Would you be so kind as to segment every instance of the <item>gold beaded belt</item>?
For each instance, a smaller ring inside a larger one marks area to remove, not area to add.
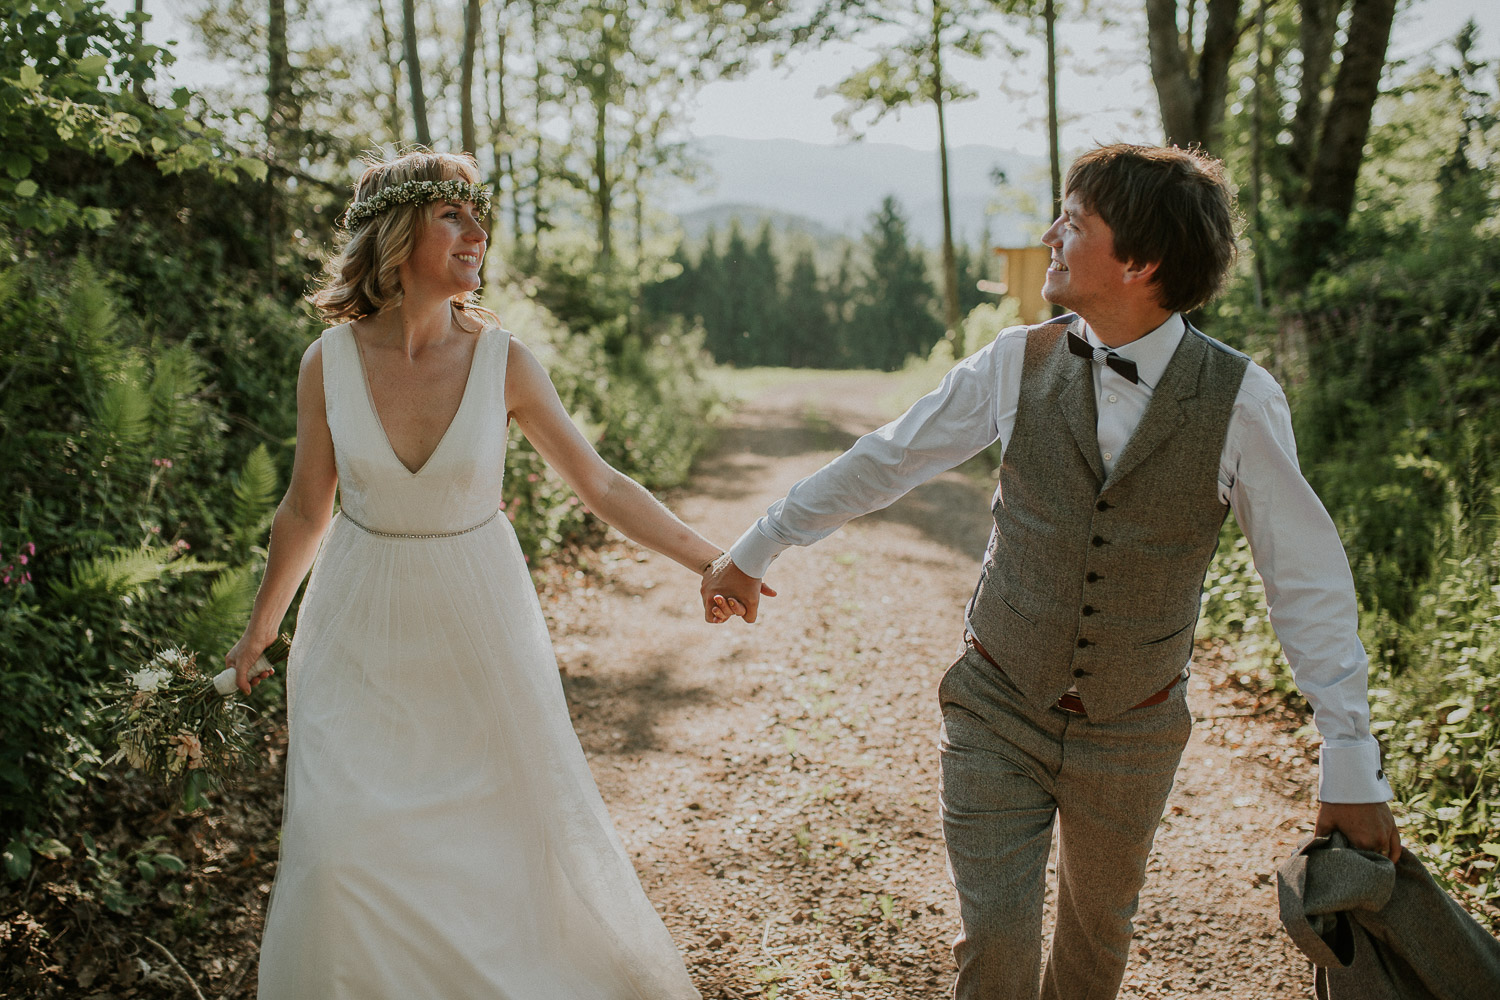
[[[400,533],[377,530],[363,524],[348,514],[346,510],[341,509],[339,513],[343,518],[356,527],[370,534],[385,538],[422,540],[454,537],[469,533],[485,526],[495,519],[499,513],[498,509],[479,523],[463,529],[452,531],[428,533]]]

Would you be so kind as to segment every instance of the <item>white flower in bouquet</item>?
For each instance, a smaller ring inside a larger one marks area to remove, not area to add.
[[[210,679],[197,668],[197,654],[169,648],[154,655],[146,664],[108,687],[110,707],[106,715],[117,750],[110,763],[124,760],[132,767],[170,782],[190,772],[201,772],[212,784],[219,784],[253,761],[258,738],[251,724],[252,710],[237,698],[232,669]],[[288,658],[290,639],[282,635],[268,649],[260,665],[265,669]]]
[[[173,672],[168,669],[155,669],[148,667],[137,671],[129,676],[137,691],[145,693],[156,693],[171,679]]]

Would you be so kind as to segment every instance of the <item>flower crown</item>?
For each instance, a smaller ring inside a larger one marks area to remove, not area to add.
[[[448,179],[443,181],[413,180],[383,188],[369,198],[352,203],[344,214],[344,225],[352,231],[365,222],[398,205],[424,204],[436,201],[468,202],[474,205],[479,216],[483,217],[489,214],[491,194],[488,188],[456,179]]]

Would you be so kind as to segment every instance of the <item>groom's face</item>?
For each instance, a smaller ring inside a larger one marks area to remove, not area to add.
[[[1043,299],[1087,317],[1092,307],[1119,294],[1124,287],[1127,265],[1114,256],[1114,234],[1103,218],[1088,209],[1076,194],[1070,192],[1063,200],[1062,213],[1042,237],[1042,242],[1051,249],[1051,260],[1042,291]]]

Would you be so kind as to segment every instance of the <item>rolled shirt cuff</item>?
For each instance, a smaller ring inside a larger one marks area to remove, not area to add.
[[[1372,738],[1366,742],[1348,745],[1330,746],[1325,743],[1320,750],[1320,775],[1318,796],[1320,801],[1332,803],[1365,803],[1390,801],[1394,796],[1382,766],[1379,744]]]
[[[763,517],[743,533],[731,548],[729,554],[735,566],[747,575],[758,579],[764,577],[772,562],[789,546],[774,540],[759,529]]]

